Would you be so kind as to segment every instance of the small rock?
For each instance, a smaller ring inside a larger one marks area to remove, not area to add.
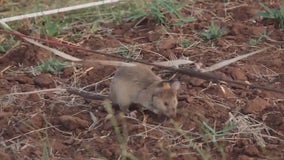
[[[74,73],[74,68],[72,67],[66,67],[65,69],[64,67],[63,74],[64,77],[69,77],[73,75]]]
[[[248,145],[250,146],[246,146],[245,151],[245,152],[247,155],[255,157],[255,156],[259,156],[259,151],[255,145]]]
[[[232,91],[231,89],[224,85],[219,85],[219,87],[218,87],[222,96],[225,98],[236,98],[236,96]]]
[[[34,102],[38,102],[41,101],[41,97],[37,94],[30,94],[27,98],[27,100]]]
[[[177,59],[176,54],[171,50],[164,50],[161,54],[166,57],[170,59],[171,60],[173,60]]]
[[[11,157],[6,153],[0,150],[0,159],[3,160],[11,160]]]
[[[89,122],[80,118],[68,115],[64,115],[59,117],[59,121],[61,122],[63,126],[69,130],[73,130],[79,128],[87,128],[89,126]]]
[[[273,59],[272,61],[272,65],[276,67],[280,67],[283,66],[283,62],[284,63],[282,59],[280,58],[276,58],[278,59]]]
[[[282,123],[279,128],[280,131],[283,135],[284,133],[284,123]]]
[[[41,86],[39,87],[43,87],[50,88],[55,87],[55,84],[50,74],[40,74],[39,76],[35,77],[34,81],[36,85]]]
[[[259,97],[256,97],[256,98],[249,102],[247,107],[244,109],[244,113],[248,114],[249,113],[258,113],[265,109],[269,104],[268,102],[263,99]]]
[[[238,158],[238,160],[253,160],[255,159],[246,155],[240,155]]]
[[[247,78],[244,72],[239,68],[229,68],[228,71],[234,80],[238,80],[247,81]]]
[[[161,34],[157,32],[151,31],[148,33],[148,40],[151,42],[159,40],[161,36]]]
[[[30,84],[24,84],[20,85],[20,87],[22,92],[27,92],[36,90],[35,86]]]
[[[0,110],[0,119],[6,118],[12,116],[14,114],[11,112],[1,112]]]
[[[189,80],[189,82],[192,86],[197,87],[202,87],[205,81],[206,82],[205,80],[199,78],[191,77]]]
[[[21,84],[33,84],[33,80],[29,77],[24,75],[19,75],[14,77],[13,77],[15,81],[19,82]]]
[[[38,114],[38,115],[32,117],[27,121],[29,125],[31,125],[33,128],[38,129],[43,127],[45,123],[44,118],[43,119],[42,115]]]
[[[224,9],[222,8],[224,8],[224,4],[221,2],[216,2],[215,9],[216,7],[216,12],[217,16],[224,17],[226,13]]]
[[[67,149],[69,148],[66,144],[61,141],[62,140],[53,139],[51,143],[52,148],[54,152],[59,153],[65,153],[63,152],[67,153]]]
[[[171,49],[175,47],[177,42],[177,40],[172,38],[168,38],[161,40],[159,43],[158,48],[161,50]]]
[[[281,112],[274,112],[273,114],[273,112],[269,114],[264,114],[263,117],[264,118],[262,118],[266,125],[268,125],[270,127],[275,129],[279,127],[280,126],[282,122],[282,118],[283,116]]]
[[[284,116],[282,119],[282,122],[280,126],[279,127],[280,132],[283,134],[284,134]]]

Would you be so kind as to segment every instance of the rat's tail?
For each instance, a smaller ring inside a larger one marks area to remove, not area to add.
[[[108,65],[120,67],[122,66],[125,67],[132,67],[137,65],[134,63],[129,63],[120,61],[106,60],[93,60],[93,63],[95,63],[103,65]]]
[[[108,98],[108,97],[109,96],[100,94],[84,91],[86,90],[82,90],[75,88],[67,88],[66,91],[72,94],[78,95],[84,98],[98,100],[104,100]]]

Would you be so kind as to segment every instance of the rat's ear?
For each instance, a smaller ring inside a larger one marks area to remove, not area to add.
[[[180,87],[180,82],[179,81],[175,81],[171,83],[171,88],[175,90],[178,90]]]
[[[167,81],[163,81],[157,84],[157,89],[156,87],[155,92],[159,92],[166,89],[170,89],[171,87],[171,83]]]
[[[170,83],[168,82],[162,82],[162,88],[165,89],[170,89],[171,87]]]
[[[157,86],[162,89],[170,89],[171,87],[171,86],[170,82],[166,81],[161,81],[163,82],[160,82]]]

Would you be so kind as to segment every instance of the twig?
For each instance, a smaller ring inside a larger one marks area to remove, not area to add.
[[[32,94],[46,92],[50,92],[61,91],[65,92],[66,90],[67,89],[59,88],[52,88],[50,89],[36,90],[35,91],[23,92],[10,93],[10,94],[3,95],[0,97],[8,96],[23,95]]]
[[[50,127],[46,127],[35,130],[30,131],[26,133],[23,133],[17,136],[4,141],[5,142],[10,142],[23,136],[24,136],[37,132],[41,132],[41,131],[53,128],[57,128],[54,126],[48,126]]]
[[[82,90],[75,88],[68,88],[65,90],[71,94],[79,95],[80,96],[84,98],[91,99],[101,100],[105,100],[108,96],[100,94],[90,92],[84,91],[86,90]]]
[[[109,57],[116,58],[116,59],[139,63],[148,65],[171,71],[171,72],[183,74],[198,78],[215,82],[226,82],[230,84],[235,84],[252,88],[256,88],[268,91],[284,94],[284,90],[272,88],[255,84],[253,84],[241,81],[231,80],[225,79],[221,77],[218,77],[215,75],[207,73],[202,73],[199,71],[194,70],[190,69],[182,69],[165,66],[159,65],[144,61],[132,59],[133,58],[127,58],[119,56],[112,54],[108,54],[80,47],[68,44],[64,44],[57,41],[51,40],[47,40],[30,36],[24,35],[20,33],[11,32],[3,30],[0,30],[0,33],[10,34],[16,36],[20,38],[28,38],[51,44],[58,46],[68,47],[69,48],[86,52],[102,55]],[[262,49],[260,50],[263,51],[269,49],[269,47]],[[93,62],[91,61],[85,60],[85,62]]]
[[[30,43],[42,48],[43,48],[54,53],[54,54],[69,60],[74,61],[81,61],[81,59],[77,58],[60,51],[53,48],[51,48],[42,44],[41,44],[38,42],[37,42],[31,38],[25,37],[24,36],[21,38],[29,42]],[[4,29],[9,30],[11,32],[17,33],[18,35],[22,35],[24,34],[11,30],[13,29],[8,26],[10,25],[8,25],[4,22],[0,20],[0,23]],[[6,53],[5,55],[0,58],[2,58],[6,56]],[[9,51],[8,53],[10,53]]]

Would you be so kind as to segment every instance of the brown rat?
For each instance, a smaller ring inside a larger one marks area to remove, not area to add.
[[[110,99],[114,104],[118,104],[121,110],[125,112],[129,109],[130,104],[134,103],[142,105],[146,109],[151,111],[157,114],[161,114],[169,117],[173,117],[176,115],[177,103],[178,105],[177,96],[177,91],[180,86],[180,82],[177,81],[173,82],[164,81],[153,72],[150,67],[142,64],[136,64],[136,66],[127,66],[119,67],[115,74],[115,75],[111,82],[110,89]]]
[[[118,104],[122,111],[127,112],[131,104],[134,103],[142,105],[146,109],[151,111],[157,114],[161,114],[169,117],[173,117],[176,115],[177,103],[178,105],[177,96],[177,91],[180,87],[180,82],[176,81],[174,82],[164,81],[151,70],[152,66],[136,63],[128,63],[112,61],[99,61],[101,60],[95,62],[104,65],[119,66],[111,82],[110,87],[110,94],[109,96],[98,94],[88,93],[82,90],[78,90],[73,88],[68,88],[67,91],[72,94],[76,94],[86,98],[99,100],[110,99],[113,104]],[[88,63],[94,63],[94,60]]]

